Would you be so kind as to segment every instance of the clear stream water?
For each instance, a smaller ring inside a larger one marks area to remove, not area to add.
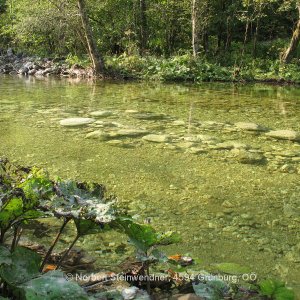
[[[120,202],[141,220],[148,217],[157,229],[179,231],[183,239],[180,244],[166,247],[167,254],[186,253],[201,260],[204,267],[215,263],[232,262],[247,266],[260,276],[281,277],[299,292],[300,272],[300,184],[300,143],[267,138],[263,132],[251,131],[236,128],[235,122],[251,122],[273,129],[287,129],[300,131],[300,89],[296,87],[220,84],[184,85],[149,83],[94,82],[90,81],[0,77],[0,155],[22,164],[46,167],[53,175],[95,181],[105,184],[109,194],[116,194]],[[97,237],[91,236],[78,243],[103,262],[113,265],[120,261],[115,251],[120,245],[120,237],[115,241],[108,236],[102,241]],[[96,130],[112,133],[121,128],[144,129],[159,136],[168,135],[168,141],[157,143],[146,141],[139,137],[119,137],[107,140],[85,138],[87,134]],[[104,118],[96,118],[97,122],[83,127],[67,128],[60,125],[59,120],[72,117],[90,117],[90,113],[99,110],[111,111],[111,115]],[[224,143],[233,143],[234,147],[220,147]],[[50,241],[51,237],[46,235],[39,238]]]

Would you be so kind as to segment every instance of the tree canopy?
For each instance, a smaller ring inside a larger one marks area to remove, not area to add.
[[[236,62],[240,56],[246,56],[276,59],[289,47],[294,55],[297,50],[298,40],[294,39],[295,44],[289,46],[293,33],[297,28],[299,17],[297,0],[184,0],[180,1],[174,0],[84,0],[89,30],[93,37],[96,48],[104,55],[144,55],[169,56],[194,52],[194,56],[202,55],[225,64]],[[0,0],[0,47],[4,48],[8,46],[27,53],[45,56],[65,56],[69,54],[81,56],[88,53],[89,44],[86,39],[86,28],[82,24],[78,7],[78,1],[72,0]]]

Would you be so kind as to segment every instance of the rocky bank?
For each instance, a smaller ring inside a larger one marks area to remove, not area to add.
[[[15,54],[13,50],[11,49],[4,51],[0,49],[0,74],[18,75],[42,77],[50,76],[52,75],[64,77],[94,77],[93,70],[90,68],[84,68],[76,64],[71,66],[66,62],[66,58],[42,58],[35,56],[29,56],[25,54],[21,53]]]

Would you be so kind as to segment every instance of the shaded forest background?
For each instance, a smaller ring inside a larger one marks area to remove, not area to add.
[[[79,3],[84,4],[85,13],[95,46],[101,55],[109,64],[121,57],[153,57],[166,59],[177,56],[202,59],[209,63],[213,63],[223,67],[234,66],[237,73],[245,65],[256,63],[260,66],[267,65],[268,72],[272,68],[279,68],[279,62],[291,62],[298,65],[298,58],[300,54],[297,50],[300,26],[299,15],[299,2],[294,0],[150,0],[87,0],[83,1],[67,0],[0,0],[0,48],[5,49],[9,46],[19,52],[46,57],[65,57],[72,63],[81,62],[91,56],[85,27],[82,23]],[[151,66],[147,65],[150,73]]]

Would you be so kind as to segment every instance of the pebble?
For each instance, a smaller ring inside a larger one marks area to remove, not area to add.
[[[90,124],[96,121],[95,119],[91,118],[81,118],[77,117],[79,118],[69,118],[61,120],[60,123],[61,126],[71,127],[82,126]]]
[[[151,134],[144,136],[142,139],[149,142],[162,143],[166,143],[171,141],[171,139],[169,135],[161,134],[162,135],[154,134]]]
[[[267,131],[267,128],[264,127],[255,123],[245,122],[238,122],[234,124],[238,129],[248,131]]]
[[[293,130],[276,130],[268,132],[265,134],[267,137],[271,137],[277,139],[287,140],[300,142],[300,133]]]
[[[108,133],[98,130],[87,134],[86,137],[86,138],[91,139],[97,139],[101,141],[105,141],[109,139],[110,137],[110,135]]]
[[[95,112],[91,112],[90,115],[94,117],[104,117],[102,118],[106,117],[114,115],[113,114],[113,112],[111,111],[93,111]]]

